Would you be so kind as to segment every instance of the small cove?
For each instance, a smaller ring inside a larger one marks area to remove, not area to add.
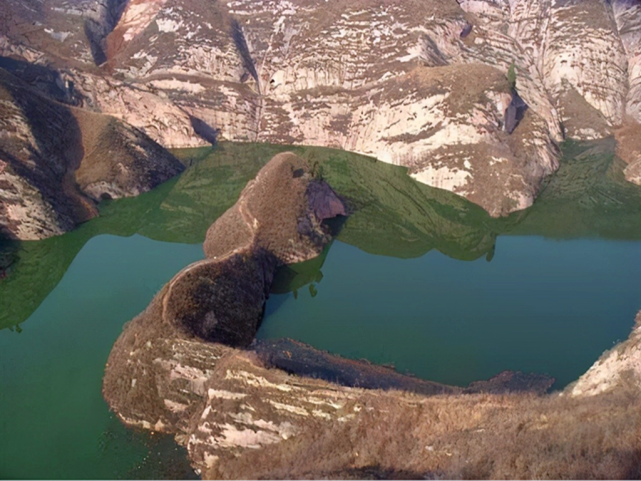
[[[321,258],[284,269],[269,301],[259,338],[291,337],[344,356],[391,364],[430,380],[459,384],[486,378],[508,369],[548,373],[557,378],[557,388],[572,381],[618,340],[626,337],[641,303],[641,189],[622,182],[618,161],[600,145],[572,146],[568,148],[567,161],[531,210],[503,219],[491,219],[475,206],[451,194],[414,183],[402,169],[343,152],[297,147],[293,151],[323,166],[323,174],[341,195],[353,200],[354,213],[347,219],[338,237]],[[22,478],[153,478],[190,476],[184,453],[171,440],[128,431],[108,411],[99,391],[106,357],[125,323],[145,308],[154,294],[181,268],[203,256],[201,244],[207,227],[234,202],[245,184],[273,154],[290,148],[248,144],[181,152],[190,168],[180,177],[139,198],[104,203],[100,217],[63,236],[7,249],[17,259],[0,285],[0,476]]]

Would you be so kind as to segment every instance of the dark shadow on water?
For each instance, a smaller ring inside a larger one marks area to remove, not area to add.
[[[281,295],[296,291],[312,283],[319,283],[322,279],[322,274],[321,269],[326,259],[332,244],[330,242],[319,256],[313,259],[293,265],[280,267],[277,271],[271,290],[271,294],[277,295]],[[275,308],[271,307],[270,313],[274,312]]]

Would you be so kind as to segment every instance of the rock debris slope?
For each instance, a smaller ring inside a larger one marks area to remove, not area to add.
[[[83,107],[115,116],[139,128],[166,147],[198,146],[217,138],[338,147],[409,167],[409,174],[424,183],[460,194],[497,216],[530,206],[536,197],[544,178],[558,169],[558,144],[565,136],[585,140],[605,137],[640,123],[641,6],[634,0],[425,0],[288,0],[137,0],[104,2],[45,0],[33,7],[17,0],[2,0],[0,55],[53,65],[60,70],[61,77],[74,85]],[[626,158],[630,180],[638,179],[640,150],[635,148]],[[508,107],[521,99],[527,107],[515,122],[506,118]],[[511,64],[515,65],[518,100],[505,77]],[[103,52],[104,62],[96,61],[96,50]]]

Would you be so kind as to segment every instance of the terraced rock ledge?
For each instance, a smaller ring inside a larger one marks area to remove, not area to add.
[[[112,350],[106,368],[102,392],[110,407],[127,426],[171,434],[187,448],[192,466],[204,478],[485,478],[638,478],[641,474],[641,313],[631,337],[604,355],[587,373],[561,393],[544,394],[551,380],[510,372],[464,389],[412,378],[382,367],[335,357],[289,340],[261,344],[254,341],[276,266],[317,257],[332,235],[324,220],[349,214],[345,203],[326,183],[315,176],[315,168],[293,154],[285,153],[275,156],[244,189],[237,203],[209,228],[204,247],[207,258],[182,270],[157,294],[145,311],[128,323]]]

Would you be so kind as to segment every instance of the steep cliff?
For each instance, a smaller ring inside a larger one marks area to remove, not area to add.
[[[14,0],[4,0],[0,54],[57,67],[63,82],[72,83],[83,108],[113,115],[139,128],[166,147],[200,146],[218,139],[330,146],[371,155],[385,161],[410,167],[410,174],[423,183],[456,192],[482,206],[495,217],[532,205],[545,178],[559,167],[557,143],[564,138],[598,139],[639,123],[639,61],[641,40],[638,1],[466,0],[457,1],[335,0],[249,1],[138,0],[70,3],[62,0],[47,0],[34,9]],[[103,50],[105,61],[100,69],[95,66],[96,44]],[[516,95],[505,76],[512,66],[516,75]],[[629,179],[638,178],[638,167],[630,166]]]

